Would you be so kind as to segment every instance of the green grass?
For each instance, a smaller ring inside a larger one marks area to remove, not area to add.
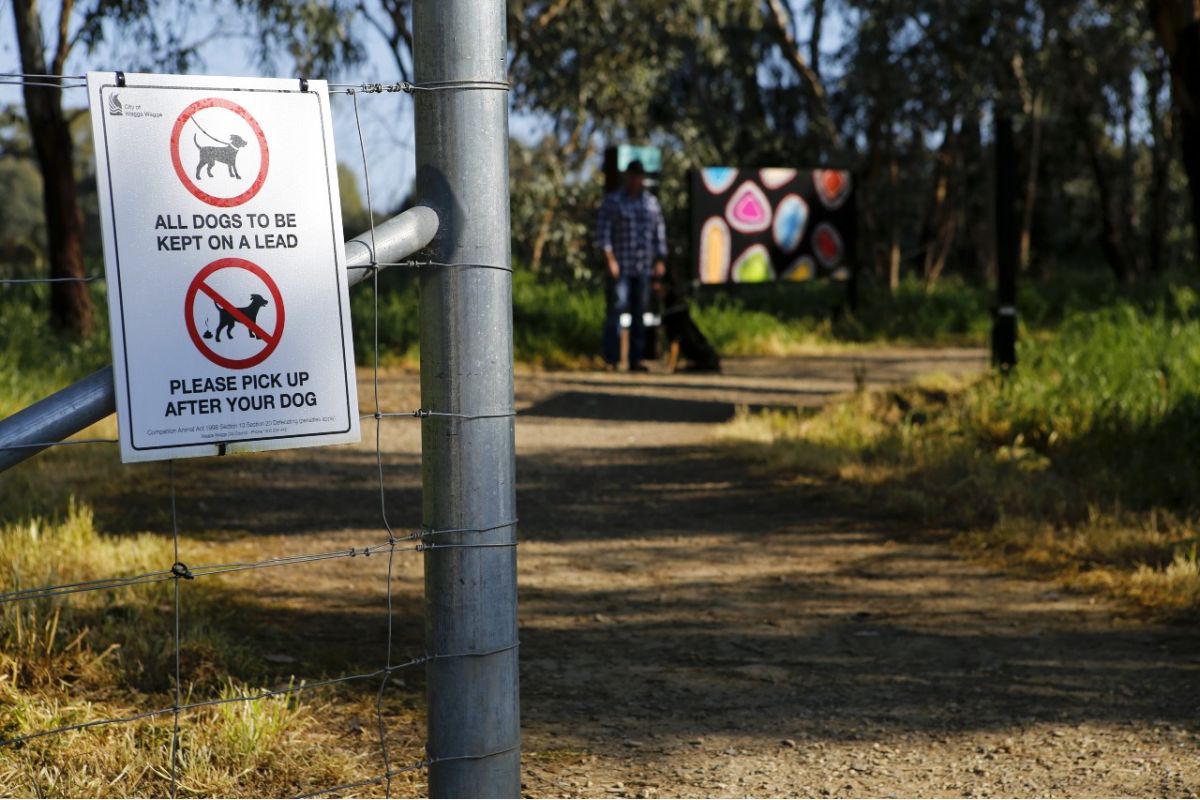
[[[930,295],[915,284],[906,284],[894,295],[884,292],[869,292],[858,315],[842,315],[834,322],[834,311],[844,295],[844,286],[822,283],[809,285],[748,286],[701,290],[692,304],[694,319],[721,354],[733,356],[778,355],[883,341],[920,344],[983,344],[990,325],[988,292],[948,282]],[[603,289],[597,285],[571,283],[539,276],[518,268],[513,277],[514,352],[517,363],[548,368],[597,366],[605,308]],[[382,361],[416,363],[419,349],[419,296],[415,280],[410,275],[384,273],[380,278],[379,335]],[[369,286],[351,294],[356,350],[360,363],[370,363],[375,333],[372,323],[375,299]]]
[[[1196,558],[1200,520],[1200,458],[1200,311],[1194,289],[1178,286],[1149,311],[1127,301],[1093,312],[1069,312],[1058,331],[1023,341],[1016,370],[1008,376],[993,373],[966,385],[939,379],[898,391],[859,394],[812,414],[775,413],[739,418],[726,431],[733,440],[754,442],[753,451],[777,469],[804,479],[825,480],[862,504],[864,495],[880,508],[927,529],[954,530],[959,543],[983,555],[1089,587],[1099,587],[1153,609],[1179,613],[1200,611],[1200,583]]]
[[[988,338],[993,297],[991,290],[948,278],[928,292],[920,282],[906,281],[894,292],[865,283],[857,312],[835,311],[844,302],[845,286],[827,282],[701,288],[692,303],[694,319],[722,355],[777,355],[875,343],[926,345],[984,345]],[[110,361],[103,285],[92,288],[98,316],[97,335],[82,343],[46,332],[46,287],[21,287],[0,293],[0,315],[5,321],[6,336],[0,343],[0,414],[8,414]],[[513,277],[514,354],[518,363],[549,368],[595,366],[598,362],[605,301],[601,287],[541,277],[519,267]],[[1047,281],[1023,282],[1019,304],[1024,335],[1055,329],[1071,314],[1121,305],[1150,310],[1171,284],[1151,281],[1134,287],[1117,285],[1104,270],[1066,271]],[[379,335],[381,358],[385,363],[416,363],[419,349],[419,295],[414,275],[399,269],[380,274]],[[367,284],[351,291],[353,332],[358,363],[369,364],[373,358],[375,296]],[[1200,287],[1194,279],[1179,285]]]
[[[47,328],[48,302],[45,287],[18,286],[10,289],[0,288],[0,317],[3,321],[3,334],[0,338],[0,417],[6,416],[108,363],[111,359],[105,301],[102,287],[93,288],[93,298],[97,314],[96,333],[82,342],[71,337],[59,335]]]

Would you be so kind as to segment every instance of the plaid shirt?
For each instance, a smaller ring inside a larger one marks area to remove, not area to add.
[[[667,251],[665,224],[662,210],[656,196],[644,191],[634,198],[622,189],[606,197],[599,209],[597,225],[597,244],[601,250],[611,250],[617,261],[622,274],[646,275],[652,272],[655,260],[666,259]]]

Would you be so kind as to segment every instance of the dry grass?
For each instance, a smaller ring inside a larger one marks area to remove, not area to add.
[[[382,771],[377,755],[368,748],[351,748],[329,726],[330,707],[281,697],[249,703],[235,703],[195,710],[182,715],[177,779],[179,796],[254,797],[293,796],[326,787],[370,778]],[[161,797],[169,795],[172,718],[169,714],[151,720],[101,727],[36,739],[14,750],[0,752],[0,785],[7,796]],[[47,691],[25,694],[0,685],[0,698],[23,730],[51,728],[140,710],[128,703],[79,701]],[[229,683],[221,696],[233,696],[252,691],[254,687]]]
[[[168,581],[105,591],[0,605],[0,738],[16,737],[43,730],[173,706],[173,584]],[[180,796],[286,796],[373,777],[382,771],[375,739],[373,692],[326,690],[199,708],[182,713],[178,776]],[[109,725],[44,737],[0,750],[0,793],[10,796],[165,796],[169,790],[172,717],[170,713],[137,722]],[[114,537],[98,533],[89,507],[72,502],[63,519],[36,518],[0,526],[0,591],[160,570],[171,563],[170,541],[150,534]],[[189,663],[184,702],[254,694],[261,686],[229,676],[263,673],[251,643],[234,640],[224,622],[226,600],[217,589],[199,582],[188,586],[187,626],[182,655]],[[412,760],[417,743],[399,740],[402,732],[421,728],[415,714],[388,709],[395,756]],[[420,793],[420,775],[412,775],[392,787],[397,792]]]
[[[724,439],[774,473],[793,476],[798,481],[820,483],[840,501],[873,508],[925,530],[950,531],[949,538],[961,550],[1028,575],[1052,578],[1078,590],[1099,592],[1165,615],[1188,615],[1200,610],[1200,561],[1197,557],[1198,518],[1193,510],[1150,503],[1142,507],[1124,505],[1119,497],[1105,500],[1113,474],[1079,470],[1078,461],[1061,456],[1063,443],[1052,439],[1050,447],[1030,445],[985,397],[990,379],[974,383],[936,376],[900,391],[859,392],[815,412],[741,413],[721,431]]]

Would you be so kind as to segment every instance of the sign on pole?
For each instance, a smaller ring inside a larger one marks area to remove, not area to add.
[[[131,462],[353,442],[360,438],[338,182],[325,81],[202,77],[103,72],[87,74],[95,144],[122,462]]]

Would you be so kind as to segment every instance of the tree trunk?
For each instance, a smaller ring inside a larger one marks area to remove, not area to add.
[[[1192,0],[1150,0],[1150,11],[1159,40],[1168,56],[1172,78],[1172,97],[1178,113],[1184,170],[1187,176],[1192,202],[1192,222],[1198,257],[1200,257],[1200,7]]]
[[[1169,193],[1170,138],[1167,120],[1163,119],[1160,98],[1165,82],[1165,68],[1160,65],[1147,72],[1148,115],[1150,120],[1152,137],[1151,150],[1151,175],[1149,192],[1148,268],[1153,274],[1161,274],[1164,266],[1163,253],[1166,233]]]
[[[880,238],[878,216],[876,208],[885,192],[880,189],[882,152],[880,113],[877,107],[872,112],[867,129],[867,149],[858,183],[858,204],[861,222],[859,232],[860,254],[865,253],[863,267],[869,264],[873,275],[882,282],[886,277],[886,268]]]
[[[1105,258],[1118,281],[1125,282],[1131,278],[1130,266],[1122,247],[1121,234],[1121,227],[1118,222],[1118,202],[1113,194],[1112,187],[1105,168],[1094,128],[1086,112],[1076,108],[1076,117],[1081,137],[1085,146],[1097,191],[1101,229],[1100,245]]]
[[[945,124],[943,138],[936,157],[934,173],[934,184],[922,236],[925,248],[922,270],[922,275],[928,291],[936,283],[944,267],[957,225],[955,218],[957,211],[949,201],[950,185],[955,166],[956,137],[954,116],[950,115]]]
[[[25,85],[23,90],[30,131],[38,164],[43,180],[43,198],[51,279],[82,278],[84,274],[82,239],[83,226],[74,174],[74,148],[68,123],[62,109],[62,93],[60,89]],[[66,280],[50,284],[50,322],[53,327],[82,337],[90,333],[94,322],[91,300],[85,282]],[[44,74],[48,72],[39,14],[36,0],[13,0],[13,11],[22,67],[25,73]]]
[[[892,294],[898,288],[900,277],[900,257],[899,226],[897,222],[897,201],[899,178],[899,168],[896,146],[894,125],[890,117],[880,113],[877,122],[872,125],[872,137],[868,162],[868,172],[871,177],[871,195],[864,205],[864,218],[870,231],[871,250],[878,278],[885,282]]]
[[[1122,153],[1122,177],[1119,203],[1122,241],[1126,243],[1127,260],[1135,277],[1145,272],[1145,258],[1139,243],[1138,232],[1139,226],[1137,202],[1136,157],[1133,128],[1133,73],[1127,77],[1126,89],[1121,99],[1123,144]]]
[[[1018,263],[1022,271],[1028,270],[1031,262],[1031,242],[1037,194],[1043,122],[1043,95],[1039,91],[1031,103],[1029,117],[1031,132],[1028,171],[1026,178],[1019,243]]]
[[[944,216],[938,227],[935,238],[930,242],[926,253],[925,270],[925,288],[927,293],[931,293],[944,270],[949,255],[952,250],[957,232],[960,215],[955,209],[950,209]]]
[[[772,25],[784,58],[793,68],[807,86],[815,104],[815,113],[816,123],[828,139],[830,144],[830,149],[836,152],[841,149],[841,138],[834,123],[825,86],[819,75],[811,65],[807,63],[789,26],[789,16],[785,0],[766,0],[769,21]]]
[[[984,282],[990,282],[995,274],[995,238],[992,220],[993,191],[989,190],[991,183],[984,145],[981,121],[982,111],[978,108],[972,108],[965,113],[960,133],[960,154],[964,188],[962,205],[966,218],[966,231],[979,279]]]
[[[545,246],[549,237],[554,217],[554,207],[549,207],[543,213],[532,249],[530,264],[531,271],[535,273],[540,271]]]
[[[900,284],[901,256],[898,216],[896,210],[898,189],[899,165],[894,146],[894,132],[890,136],[892,143],[888,172],[890,220],[889,227],[889,254],[888,281],[889,289],[894,293]]]
[[[809,61],[814,74],[821,80],[820,59],[821,55],[820,48],[825,10],[825,0],[813,0],[812,11],[813,17],[809,47],[810,51]]]

